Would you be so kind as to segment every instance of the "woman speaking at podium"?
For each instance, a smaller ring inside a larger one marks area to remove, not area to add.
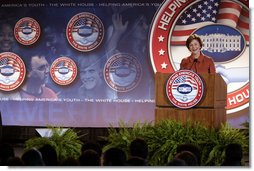
[[[190,56],[183,59],[182,60],[180,66],[180,70],[184,69],[191,70],[197,73],[215,73],[215,67],[214,62],[212,58],[204,55],[201,51],[201,49],[203,45],[203,43],[200,37],[194,34],[189,36],[186,42],[186,45],[189,50],[191,53],[191,55]]]

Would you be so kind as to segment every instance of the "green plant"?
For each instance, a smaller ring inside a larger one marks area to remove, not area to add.
[[[241,124],[242,128],[242,132],[247,136],[249,136],[249,123],[250,122],[246,121]]]
[[[249,139],[241,130],[230,127],[229,123],[224,125],[222,125],[221,129],[217,132],[216,136],[214,139],[210,139],[210,141],[214,142],[210,145],[210,151],[206,164],[213,164],[217,165],[221,164],[222,161],[225,156],[225,149],[228,144],[232,143],[236,143],[241,144],[242,147],[244,152],[246,152],[248,151],[249,143],[248,139]]]
[[[129,155],[129,146],[132,140],[138,137],[142,138],[148,143],[149,153],[149,163],[153,166],[160,166],[165,165],[173,158],[176,153],[176,149],[179,144],[188,143],[194,144],[201,149],[201,166],[210,165],[219,165],[222,163],[225,153],[225,147],[230,143],[238,143],[242,145],[244,152],[248,151],[248,137],[239,130],[231,127],[228,124],[222,125],[221,129],[217,131],[214,129],[209,129],[199,123],[194,124],[190,121],[183,125],[179,122],[170,120],[165,120],[154,125],[150,123],[141,124],[136,122],[131,128],[126,126],[122,121],[119,125],[119,128],[110,127],[108,137],[104,137],[104,140],[108,141],[108,143],[105,147],[104,145],[103,152],[112,147],[118,147],[124,149]]]
[[[81,149],[83,143],[79,140],[81,136],[78,136],[78,135],[73,129],[69,128],[66,132],[62,133],[63,132],[63,128],[49,126],[48,128],[52,130],[52,135],[49,137],[34,137],[30,139],[25,142],[25,151],[34,147],[38,149],[46,144],[48,144],[52,145],[55,149],[56,150],[59,161],[65,160],[68,157],[78,158],[79,155],[80,157]]]
[[[108,137],[99,137],[102,139],[106,141],[110,141],[111,143],[104,146],[103,151],[104,152],[110,148],[113,147],[118,147],[124,150],[127,154],[129,153],[129,149],[127,148],[126,147],[130,145],[131,141],[138,137],[144,137],[147,135],[149,135],[149,133],[153,127],[154,126],[150,123],[146,123],[142,125],[142,124],[138,122],[133,125],[131,126],[133,127],[127,127],[125,123],[122,121],[120,121],[119,124],[120,129],[118,130],[115,128],[111,126],[108,129],[109,134]]]

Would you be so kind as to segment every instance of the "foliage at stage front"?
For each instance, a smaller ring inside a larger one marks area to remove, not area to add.
[[[25,142],[25,150],[31,149],[32,148],[36,148],[38,149],[47,144],[48,144],[52,145],[55,149],[57,153],[58,159],[60,161],[62,161],[70,157],[72,157],[76,159],[80,156],[82,144],[84,144],[80,140],[81,136],[77,136],[79,135],[73,130],[74,129],[68,128],[66,132],[63,133],[63,128],[59,127],[54,127],[50,126],[47,128],[52,130],[52,136],[48,137],[34,137],[30,139]]]
[[[224,124],[219,130],[209,129],[199,123],[194,123],[188,122],[184,125],[178,122],[170,120],[165,120],[161,122],[154,125],[150,123],[141,124],[136,122],[131,128],[126,124],[122,122],[119,123],[119,128],[115,128],[111,127],[108,130],[110,134],[106,137],[101,137],[109,143],[104,146],[103,152],[112,147],[117,147],[125,150],[126,154],[129,154],[129,146],[132,140],[138,137],[144,139],[148,143],[149,153],[149,164],[153,166],[164,166],[171,160],[172,160],[176,152],[177,145],[185,143],[190,143],[196,145],[201,151],[201,166],[217,166],[221,165],[225,156],[225,148],[228,144],[233,143],[237,143],[241,144],[245,153],[249,151],[249,137],[238,129],[232,128],[228,124]]]

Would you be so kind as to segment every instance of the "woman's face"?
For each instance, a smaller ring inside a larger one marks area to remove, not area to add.
[[[189,49],[192,54],[199,54],[201,50],[201,46],[198,40],[197,39],[193,39],[190,43],[189,45]]]
[[[2,24],[4,25],[0,26],[0,50],[3,51],[10,51],[13,45],[14,41],[13,30],[10,28],[12,27],[6,24]]]

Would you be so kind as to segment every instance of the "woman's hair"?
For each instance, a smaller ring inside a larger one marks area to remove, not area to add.
[[[190,35],[187,40],[186,42],[186,46],[189,50],[189,46],[192,40],[196,39],[199,43],[202,49],[203,43],[203,42],[199,36],[195,34],[191,35]]]

